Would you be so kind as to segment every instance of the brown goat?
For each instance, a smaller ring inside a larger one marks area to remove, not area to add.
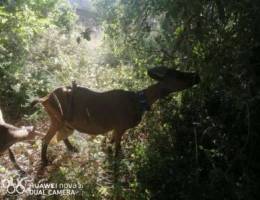
[[[14,144],[21,141],[30,140],[34,139],[36,135],[43,135],[36,131],[35,132],[32,126],[23,127],[19,128],[5,122],[3,118],[1,110],[0,111],[0,155],[3,154],[8,148],[9,153],[9,157],[13,164],[14,164],[15,168],[21,172],[23,172],[24,171],[20,168],[15,159],[15,157],[10,147]]]
[[[113,129],[113,134],[111,142],[115,142],[116,156],[120,149],[121,137],[126,130],[138,125],[144,112],[150,109],[151,105],[158,99],[162,98],[173,92],[180,91],[199,83],[200,79],[198,74],[178,71],[164,67],[156,67],[149,70],[148,75],[159,82],[143,90],[137,92],[120,90],[113,90],[105,92],[94,92],[84,87],[76,86],[74,83],[72,87],[60,87],[56,89],[48,95],[40,99],[34,101],[32,105],[36,104],[40,102],[47,112],[50,118],[51,122],[49,129],[46,135],[43,139],[42,154],[42,159],[43,165],[47,165],[47,146],[55,134],[58,140],[63,140],[69,150],[76,150],[70,143],[67,137],[72,134],[74,130],[94,135],[103,134]]]

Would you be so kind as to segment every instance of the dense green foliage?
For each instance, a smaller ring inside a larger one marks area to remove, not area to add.
[[[259,152],[258,148],[260,128],[259,118],[260,108],[260,93],[259,89],[260,71],[260,40],[260,2],[256,0],[191,0],[93,0],[96,11],[92,8],[90,17],[98,14],[99,22],[103,29],[103,41],[90,34],[86,40],[77,38],[84,33],[82,26],[76,25],[74,11],[65,1],[43,0],[6,1],[0,2],[0,105],[6,115],[14,121],[23,116],[28,120],[34,121],[38,127],[42,126],[41,115],[26,106],[34,97],[44,95],[53,88],[76,80],[89,88],[101,91],[116,88],[131,90],[141,89],[152,83],[146,74],[146,69],[155,66],[162,65],[186,71],[196,71],[200,74],[201,82],[198,86],[170,96],[156,103],[151,112],[146,113],[140,125],[128,131],[123,140],[124,157],[120,160],[115,160],[107,150],[103,135],[96,138],[75,136],[71,140],[81,149],[81,153],[72,159],[61,146],[54,145],[49,147],[51,158],[58,157],[46,176],[51,182],[80,182],[84,187],[81,194],[63,199],[163,199],[208,199],[212,200],[227,199],[241,199],[254,200],[259,199]],[[64,157],[57,155],[58,151],[64,152]],[[40,144],[36,143],[34,148],[40,150]],[[0,173],[5,170],[0,167]],[[48,198],[56,199],[56,196]]]
[[[25,104],[29,97],[29,93],[37,94],[39,90],[44,90],[45,87],[39,79],[46,79],[46,73],[44,77],[36,71],[38,66],[32,66],[40,63],[38,62],[31,63],[29,56],[36,53],[32,50],[37,46],[40,48],[36,40],[37,36],[47,31],[48,29],[58,27],[60,31],[68,31],[72,27],[72,23],[75,15],[65,1],[47,0],[49,1],[39,0],[7,1],[1,1],[0,6],[0,82],[1,86],[0,93],[0,98],[3,109],[7,109],[7,113],[12,112],[12,117],[18,117],[21,115],[21,111],[26,111],[20,107]],[[43,54],[40,58],[42,62],[46,62],[46,58]]]

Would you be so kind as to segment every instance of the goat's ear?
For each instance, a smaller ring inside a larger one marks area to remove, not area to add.
[[[148,74],[151,78],[156,80],[158,81],[162,81],[165,77],[168,71],[168,68],[164,67],[156,67],[148,70]]]

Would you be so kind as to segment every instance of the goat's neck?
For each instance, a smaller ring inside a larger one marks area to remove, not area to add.
[[[143,91],[147,99],[147,103],[151,106],[153,103],[159,99],[166,97],[166,96],[172,92],[168,91],[167,92],[164,88],[163,90],[163,85],[161,83],[157,83],[153,85],[152,85],[145,89]]]

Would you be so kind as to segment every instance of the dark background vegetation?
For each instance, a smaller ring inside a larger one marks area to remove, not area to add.
[[[128,131],[123,142],[124,157],[120,162],[116,182],[113,178],[111,158],[97,155],[101,150],[100,138],[88,140],[89,157],[59,167],[53,174],[51,181],[81,181],[84,185],[82,196],[71,197],[71,199],[177,199],[207,199],[211,200],[230,199],[241,199],[254,200],[259,199],[259,187],[260,165],[259,161],[260,99],[259,83],[260,77],[260,2],[256,0],[141,0],[95,0],[83,10],[74,8],[64,1],[44,0],[35,0],[13,1],[5,0],[0,2],[0,100],[1,108],[9,121],[18,123],[21,119],[38,125],[46,120],[43,112],[29,108],[28,103],[37,96],[41,96],[59,85],[70,84],[74,78],[87,87],[101,91],[114,88],[122,88],[130,90],[136,90],[146,87],[150,82],[145,70],[159,64],[185,71],[197,71],[201,77],[201,83],[196,87],[170,96],[156,103],[151,111],[145,115],[141,124],[136,128]],[[81,146],[86,142],[74,140],[77,145]]]

